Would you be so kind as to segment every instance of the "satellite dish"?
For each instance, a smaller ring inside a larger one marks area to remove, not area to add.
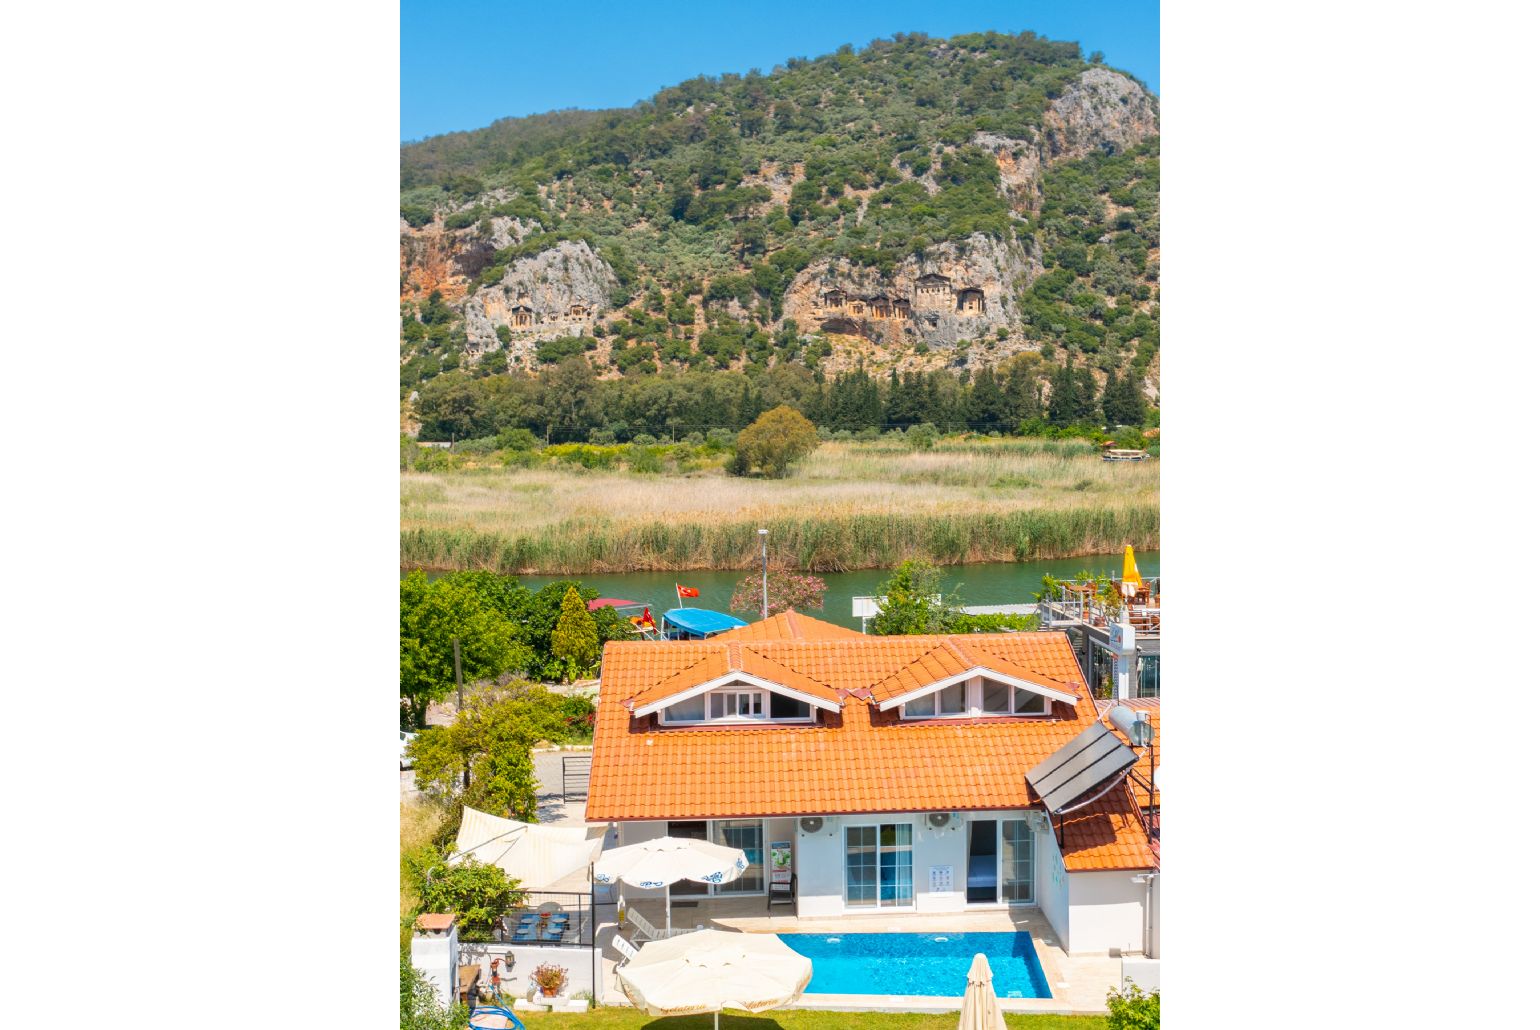
[[[931,827],[937,829],[942,829],[949,825],[952,819],[952,814],[945,812],[938,812],[936,813],[930,813],[927,817],[928,822]]]
[[[807,834],[816,834],[822,830],[824,823],[824,819],[820,817],[803,817],[799,824],[802,831]]]

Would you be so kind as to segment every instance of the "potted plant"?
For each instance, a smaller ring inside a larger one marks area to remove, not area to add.
[[[540,989],[543,997],[554,997],[567,985],[569,978],[566,969],[553,963],[543,963],[535,968],[530,977]]]

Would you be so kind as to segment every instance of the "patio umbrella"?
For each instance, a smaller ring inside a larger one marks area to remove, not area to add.
[[[1131,545],[1126,545],[1124,554],[1122,578],[1122,592],[1125,596],[1132,597],[1143,584],[1134,556],[1134,551]]]
[[[615,971],[623,992],[634,1006],[652,1016],[675,1016],[712,1012],[717,1026],[721,1009],[730,1008],[756,1013],[788,1005],[800,997],[813,976],[812,960],[794,951],[774,934],[757,934],[707,929],[644,944],[636,957]]]
[[[976,954],[967,974],[967,984],[958,1026],[960,1030],[1007,1030],[992,983],[992,971],[984,954]]]
[[[747,858],[742,850],[691,838],[675,838],[666,836],[602,852],[594,867],[594,882],[601,884],[612,884],[619,881],[641,888],[663,888],[665,892],[666,930],[671,930],[671,885],[680,880],[720,884],[737,879],[747,869]]]

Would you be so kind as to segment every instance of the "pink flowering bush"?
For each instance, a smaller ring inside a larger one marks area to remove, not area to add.
[[[771,615],[793,609],[822,609],[827,586],[820,577],[806,574],[772,571],[768,578],[768,608]],[[758,615],[761,609],[762,589],[761,576],[756,574],[745,578],[737,584],[730,602],[730,611],[742,614]]]

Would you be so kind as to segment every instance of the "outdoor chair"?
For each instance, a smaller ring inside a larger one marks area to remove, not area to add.
[[[636,936],[645,940],[658,940],[693,932],[704,927],[699,925],[689,928],[676,928],[670,931],[657,928],[639,914],[634,907],[627,907],[625,919],[632,923],[636,930]]]

